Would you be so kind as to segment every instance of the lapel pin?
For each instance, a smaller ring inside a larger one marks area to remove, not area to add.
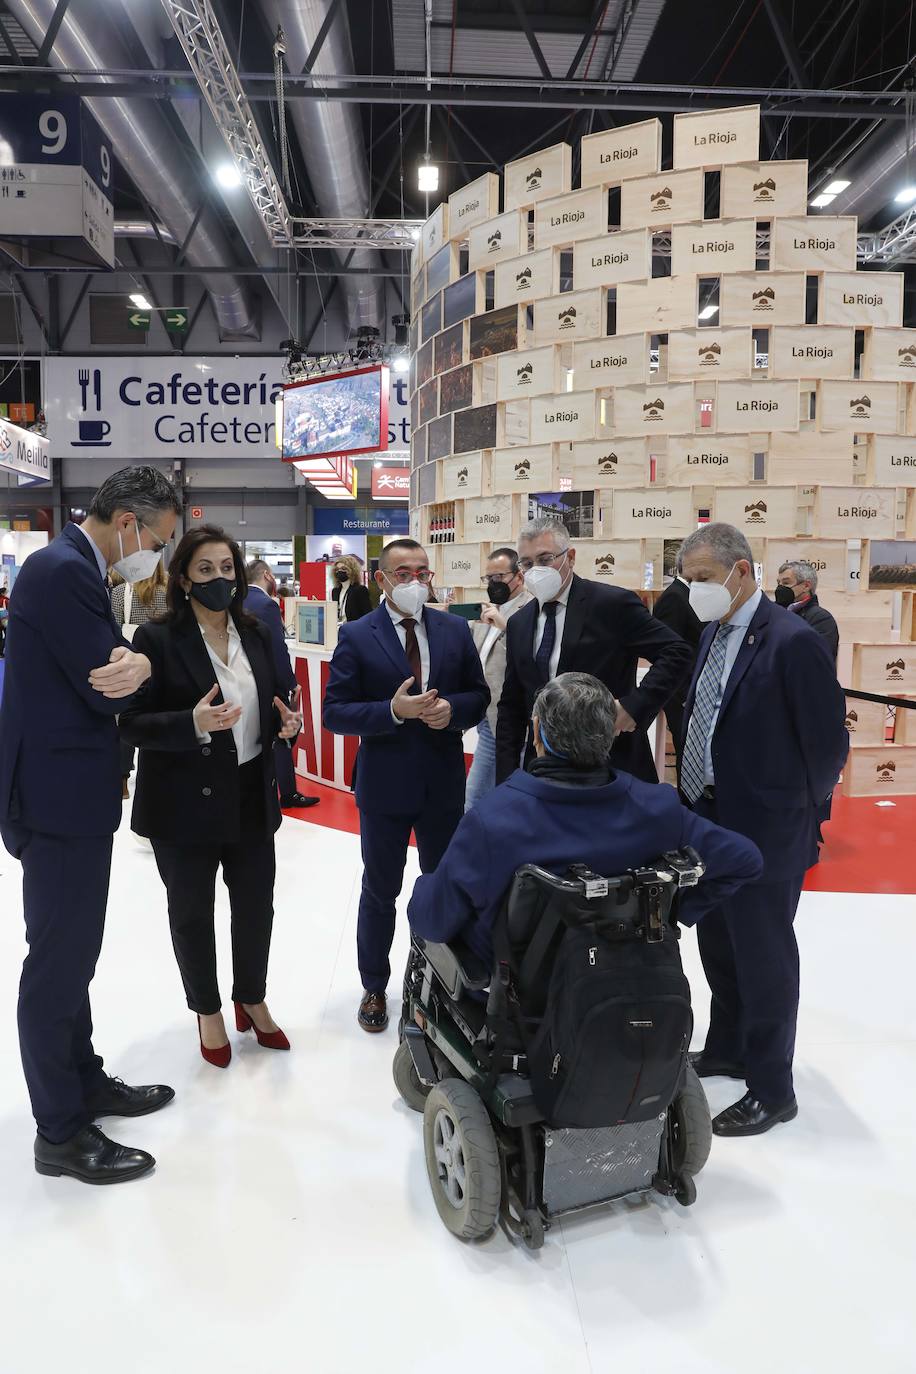
[[[749,646],[754,644],[755,640],[754,634],[750,634],[748,638],[747,642]]]

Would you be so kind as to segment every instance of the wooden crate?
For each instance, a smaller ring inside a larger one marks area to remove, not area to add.
[[[632,231],[610,234],[606,232],[591,240],[576,242],[573,246],[573,283],[576,290],[615,285],[624,282],[649,279],[651,273],[650,242],[648,233],[644,228]]]
[[[465,543],[477,540],[497,545],[512,544],[516,542],[520,526],[521,498],[508,494],[503,494],[465,500],[463,504],[463,526]]]
[[[852,325],[859,328],[902,326],[903,310],[903,286],[904,278],[902,273],[836,273],[828,272],[821,277],[818,296],[818,324]]]
[[[553,344],[542,348],[502,354],[496,360],[497,383],[496,394],[498,400],[514,400],[537,395],[554,394],[560,389],[561,379],[558,369],[557,349]]]
[[[468,265],[470,271],[488,270],[506,258],[513,258],[527,251],[528,242],[527,219],[526,213],[517,209],[492,218],[486,222],[471,229],[468,236]]]
[[[608,193],[600,187],[592,187],[565,194],[556,198],[539,202],[535,208],[534,231],[536,248],[568,246],[579,240],[591,239],[603,232],[607,233],[608,219]]]
[[[726,109],[680,114],[674,116],[673,162],[674,168],[714,168],[727,164],[747,162],[759,157],[760,105],[748,105]]]
[[[725,275],[721,280],[719,322],[721,326],[748,325],[767,327],[774,325],[804,326],[806,315],[806,278],[803,272],[755,272]]]
[[[847,379],[853,377],[855,332],[852,328],[801,325],[796,327],[782,326],[774,327],[769,336],[768,375],[771,379],[780,377],[814,379],[826,377]]]
[[[697,323],[697,284],[695,276],[675,278],[659,278],[644,282],[622,283],[616,288],[616,332],[622,334],[641,332],[657,334],[685,328],[694,328]]]
[[[886,642],[882,643],[855,644],[853,652],[853,675],[852,686],[862,690],[887,695],[916,696],[916,644],[909,642]]]
[[[750,327],[731,328],[702,328],[677,331],[669,335],[667,357],[667,377],[670,382],[693,379],[706,381],[750,379],[752,373],[753,351],[753,337]]]
[[[450,195],[448,199],[448,218],[449,234],[452,239],[465,239],[471,228],[488,221],[499,213],[499,177],[494,173],[488,172]]]
[[[624,181],[621,186],[620,228],[626,230],[642,227],[663,228],[674,224],[702,220],[704,208],[704,176],[701,169],[676,172],[666,171],[653,176]]]
[[[750,272],[756,269],[756,223],[748,219],[731,220],[714,220],[674,225],[671,231],[671,254],[672,274],[715,275],[733,272]]]
[[[565,393],[532,398],[528,404],[530,408],[530,425],[528,442],[535,444],[594,439],[596,431],[596,392]]]
[[[908,745],[916,748],[916,706],[909,708],[896,708],[894,743]]]
[[[478,543],[436,545],[437,571],[436,580],[441,586],[460,587],[477,586],[481,583],[484,561],[485,545]]]
[[[798,490],[793,486],[781,488],[773,487],[717,488],[714,493],[713,518],[734,526],[749,536],[772,538],[787,538],[795,536],[798,531]]]
[[[875,328],[866,332],[862,364],[862,377],[869,379],[880,379],[909,382],[916,381],[916,329]]]
[[[572,345],[571,361],[574,387],[579,390],[647,383],[649,376],[649,340],[645,334],[619,335],[581,342]]]
[[[446,242],[448,238],[448,208],[446,203],[442,202],[426,221],[421,230],[419,245],[423,262],[426,263]]]
[[[828,271],[854,271],[856,265],[857,220],[855,216],[819,216],[813,217],[774,218],[771,225],[770,265],[773,270],[802,270],[808,273],[818,273]]]
[[[861,381],[822,380],[818,384],[817,420],[820,431],[840,431],[848,433],[892,433],[897,429],[898,415],[898,383],[889,381],[871,381],[866,385]]]
[[[884,704],[865,701],[852,697],[846,697],[846,727],[850,737],[850,745],[857,748],[864,747],[882,747],[886,745],[886,734],[888,711]]]
[[[695,404],[694,386],[690,383],[680,383],[637,387],[617,387],[614,393],[613,429],[616,434],[647,436],[688,433],[694,428]]]
[[[747,216],[755,219],[779,216],[804,215],[806,210],[808,182],[808,164],[806,160],[789,161],[757,161],[724,167],[721,174],[720,193],[720,212],[723,217]]]
[[[725,433],[749,433],[762,431],[797,430],[799,423],[799,385],[797,381],[750,381],[725,381],[718,384],[716,403],[716,428]]]
[[[845,796],[870,796],[891,798],[916,794],[916,745],[904,746],[895,744],[851,750],[844,769],[842,791]]]
[[[905,642],[916,642],[916,593],[909,591],[904,591],[902,595],[901,640]]]
[[[882,540],[895,538],[897,494],[893,488],[819,486],[816,499],[814,514],[814,532],[817,538],[855,539],[864,537]]]
[[[696,525],[696,507],[692,490],[652,487],[640,490],[615,490],[611,520],[611,534],[614,539],[681,538]]]
[[[608,585],[636,589],[643,586],[643,546],[640,540],[623,541],[610,538],[576,539],[573,546],[576,550],[575,572],[584,578]]]
[[[535,446],[522,446],[496,450],[492,453],[491,466],[491,486],[494,494],[505,494],[556,490],[558,461],[555,455],[554,446],[547,444]]]
[[[624,180],[653,175],[658,172],[661,160],[662,125],[659,119],[655,118],[618,128],[586,136],[581,139],[581,185],[585,187],[618,183]]]
[[[591,290],[561,294],[541,299],[534,303],[534,326],[532,340],[535,345],[585,339],[594,339],[606,335],[607,310],[606,305],[606,294],[600,287]]]
[[[836,618],[840,631],[841,649],[858,643],[886,641],[890,634],[893,621],[893,604],[894,594],[890,592],[836,592],[827,590],[818,598]]]
[[[642,438],[617,437],[612,440],[556,445],[558,474],[570,490],[588,490],[601,487],[641,488],[648,485],[649,476],[647,464],[647,441]]]
[[[446,459],[441,462],[439,488],[441,499],[445,501],[469,497],[479,497],[485,494],[485,455],[483,451],[477,451]]]
[[[696,435],[672,435],[668,437],[667,453],[661,465],[665,486],[715,485],[747,485],[753,478],[753,462],[749,435],[724,435],[703,433]]]
[[[494,304],[497,309],[507,305],[523,303],[559,294],[559,255],[549,248],[540,251],[501,261],[494,268]]]
[[[504,172],[504,210],[533,206],[539,201],[551,198],[569,191],[571,186],[572,150],[568,143],[560,143],[505,165]]]
[[[890,434],[870,435],[868,443],[869,465],[869,481],[879,486],[916,487],[916,438]]]
[[[843,540],[819,540],[803,539],[787,540],[767,539],[765,555],[764,586],[771,591],[777,586],[779,568],[785,563],[791,561],[807,561],[814,567],[818,576],[818,597],[823,600],[825,593],[846,591],[850,586],[847,570],[847,543]]]

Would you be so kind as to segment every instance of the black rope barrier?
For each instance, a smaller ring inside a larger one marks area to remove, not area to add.
[[[868,701],[880,703],[897,708],[916,709],[916,699],[908,699],[885,696],[854,689],[844,689],[844,694],[848,697]]]

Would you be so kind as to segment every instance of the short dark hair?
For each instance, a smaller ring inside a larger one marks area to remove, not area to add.
[[[395,550],[419,551],[425,552],[423,545],[417,541],[410,538],[404,537],[392,541],[383,547],[379,561],[379,567],[384,571],[388,569],[388,554]]]
[[[487,558],[487,562],[500,557],[506,557],[510,563],[510,568],[513,573],[518,573],[518,553],[515,549],[505,546],[491,551]]]
[[[266,573],[273,575],[268,563],[262,559],[254,559],[247,564],[246,571],[246,575],[250,586]]]
[[[236,594],[230,606],[229,613],[237,628],[250,627],[257,623],[256,619],[243,609],[248,590],[248,581],[245,564],[238,543],[221,527],[207,524],[187,531],[176,548],[169,563],[167,593],[168,612],[165,619],[172,622],[183,620],[193,614],[188,598],[180,584],[180,578],[187,577],[189,567],[197,550],[207,543],[221,543],[228,547],[233,557],[236,585]]]
[[[92,498],[88,515],[108,524],[119,510],[133,512],[141,523],[149,521],[165,510],[181,515],[182,507],[180,496],[168,478],[156,468],[149,466],[134,466],[121,469],[105,479]]]

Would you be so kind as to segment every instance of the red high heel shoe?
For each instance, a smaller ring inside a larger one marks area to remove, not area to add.
[[[279,1029],[274,1032],[264,1032],[259,1029],[241,1004],[234,1002],[237,1030],[243,1033],[253,1029],[260,1046],[271,1049],[289,1051],[290,1043],[283,1031]]]
[[[197,1015],[201,1055],[206,1062],[217,1068],[227,1068],[231,1059],[231,1045],[228,1041],[224,1046],[213,1049],[207,1047],[203,1044],[200,1026],[200,1014]]]

